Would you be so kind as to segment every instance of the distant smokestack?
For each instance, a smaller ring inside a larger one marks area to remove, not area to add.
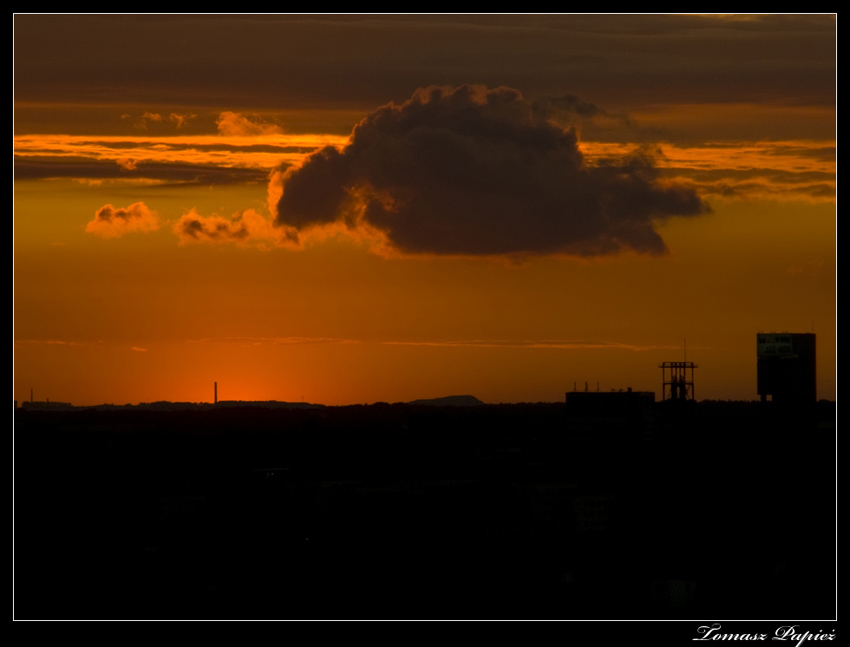
[[[214,404],[217,404],[217,382],[214,382]]]

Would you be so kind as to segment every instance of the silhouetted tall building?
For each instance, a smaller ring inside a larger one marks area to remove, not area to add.
[[[817,397],[816,382],[816,335],[812,333],[757,333],[757,391],[763,403],[769,399],[783,405],[796,405],[816,402]]]

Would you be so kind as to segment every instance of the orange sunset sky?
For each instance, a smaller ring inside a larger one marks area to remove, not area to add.
[[[661,390],[660,362],[683,358],[696,362],[696,398],[756,400],[756,332],[816,332],[819,398],[836,399],[836,19],[834,15],[566,15],[422,16],[198,15],[15,15],[14,25],[14,398],[87,404],[212,400],[215,380],[220,399],[304,401],[335,405],[471,394],[486,402],[560,401],[571,388]]]

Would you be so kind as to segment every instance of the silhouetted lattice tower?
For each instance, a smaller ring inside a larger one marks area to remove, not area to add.
[[[677,400],[682,401],[695,400],[694,383],[694,369],[698,368],[694,362],[684,361],[674,361],[670,362],[664,362],[658,367],[662,369],[662,379],[663,383],[662,392],[662,401]]]

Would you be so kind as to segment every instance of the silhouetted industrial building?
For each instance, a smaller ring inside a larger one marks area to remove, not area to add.
[[[580,391],[566,392],[566,399],[567,412],[572,417],[582,417],[608,419],[614,418],[619,419],[643,421],[650,416],[655,400],[655,393],[634,391],[630,388],[625,391],[596,392]]]
[[[757,390],[762,402],[770,400],[781,405],[796,405],[816,402],[817,396],[816,381],[816,335],[812,333],[757,333]]]
[[[48,400],[46,401],[29,401],[31,402],[24,401],[21,405],[23,409],[43,411],[68,411],[74,408],[71,403],[59,402],[52,402]]]

